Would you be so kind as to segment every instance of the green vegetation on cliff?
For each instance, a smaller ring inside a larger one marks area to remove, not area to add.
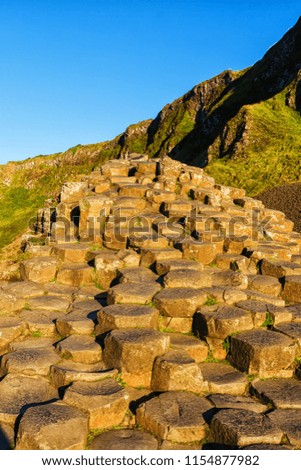
[[[96,167],[105,161],[118,155],[118,147],[116,139],[109,144],[103,143],[83,146],[79,145],[70,149],[63,153],[27,159],[23,162],[9,163],[0,167],[0,202],[1,206],[0,217],[0,249],[12,242],[15,237],[21,233],[28,227],[30,222],[37,215],[37,209],[43,207],[45,199],[55,199],[59,193],[62,184],[69,180],[77,181],[81,175],[90,173]]]
[[[283,92],[266,101],[245,107],[247,128],[240,150],[235,157],[231,156],[224,158],[213,158],[206,170],[217,182],[246,189],[249,195],[254,196],[268,188],[284,184],[301,181],[301,114],[286,105],[286,91]]]

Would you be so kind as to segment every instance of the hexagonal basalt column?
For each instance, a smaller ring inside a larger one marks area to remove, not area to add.
[[[208,428],[204,415],[212,406],[210,402],[204,398],[195,395],[189,392],[166,392],[140,405],[137,411],[137,422],[145,429],[151,432],[160,438],[182,443],[194,442],[204,439]]]
[[[175,390],[184,391],[184,390],[196,393],[201,393],[208,390],[208,384],[204,379],[200,368],[198,365],[187,353],[178,351],[170,351],[164,355],[156,358],[154,365],[152,379],[152,389],[156,391],[168,391]]]
[[[150,434],[137,429],[114,429],[105,432],[95,438],[92,443],[90,447],[91,450],[158,450],[158,442],[155,437]]]
[[[261,400],[264,403],[271,405],[275,408],[288,410],[286,409],[301,409],[301,384],[299,380],[291,379],[281,379],[271,378],[273,379],[263,380],[255,379],[251,384],[251,393]]]
[[[271,377],[275,376],[282,377],[291,377],[293,373],[293,365],[296,353],[296,345],[292,339],[282,334],[271,331],[263,330],[252,330],[254,331],[243,332],[231,337],[231,346],[229,358],[231,364],[240,370],[252,374],[257,374],[263,377]]]
[[[57,271],[58,265],[58,261],[56,258],[46,257],[38,257],[23,261],[20,266],[21,280],[29,280],[34,282],[43,283],[49,282],[54,280]]]
[[[210,428],[209,441],[218,444],[233,446],[245,446],[255,444],[280,444],[283,434],[280,428],[269,419],[269,417],[249,410],[233,409],[226,410],[226,409],[215,414],[210,424]]]
[[[168,350],[170,342],[168,335],[159,332],[151,329],[123,329],[111,331],[105,339],[105,346],[103,352],[103,359],[108,368],[117,368],[121,373],[124,380],[131,386],[140,386],[149,387],[151,382],[152,369],[155,358],[162,355]]]
[[[200,242],[192,239],[188,239],[180,243],[180,247],[183,253],[184,257],[189,259],[196,260],[206,265],[207,265],[214,261],[217,254],[217,247],[215,243],[207,242]]]
[[[166,316],[173,317],[183,318],[192,317],[197,309],[197,307],[203,304],[207,299],[207,294],[200,289],[186,288],[164,288],[160,293],[155,296],[154,301],[161,314]]]
[[[105,217],[107,216],[111,206],[113,205],[113,200],[109,196],[102,194],[98,195],[85,197],[80,200],[80,212],[79,233],[81,240],[92,241],[97,242],[101,240],[103,225],[105,221]]]
[[[125,283],[119,284],[109,289],[108,294],[107,301],[108,305],[120,303],[137,304],[146,304],[150,302],[157,292],[161,290],[160,284],[153,282],[149,282],[144,284],[134,283]]]
[[[301,275],[295,275],[291,276],[286,276],[285,279],[285,283],[283,293],[283,297],[287,300],[291,302],[301,302]]]
[[[91,383],[81,382],[77,382],[71,385],[67,390],[64,396],[64,402],[81,409],[89,414],[89,429],[104,428],[108,428],[120,424],[123,420],[128,408],[129,400],[129,395],[124,388],[119,385],[114,379],[109,378],[96,382]]]
[[[82,450],[85,446],[88,435],[88,416],[83,412],[73,407],[68,406],[61,403],[52,403],[44,405],[31,407],[25,413],[21,421],[18,432],[16,449],[21,450]]]
[[[102,357],[102,351],[100,346],[96,343],[94,338],[90,336],[84,335],[72,335],[56,344],[56,348],[59,353],[65,358],[72,358],[74,362],[79,362],[87,364],[91,364],[96,363],[100,361]]]
[[[216,311],[210,311],[206,307],[197,311],[194,321],[194,326],[196,330],[201,338],[207,337],[224,339],[229,335],[241,331],[249,330],[253,329],[253,323],[251,314],[245,310],[232,306],[223,306],[217,308]]]
[[[116,304],[105,307],[99,311],[97,316],[99,324],[97,328],[97,333],[105,333],[114,329],[131,328],[151,328],[156,329],[158,325],[158,318],[159,314],[158,310],[153,307],[145,305],[123,304]]]

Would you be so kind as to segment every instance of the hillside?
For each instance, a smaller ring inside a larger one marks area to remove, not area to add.
[[[0,218],[0,248],[10,243],[16,235],[22,232],[37,209],[49,198],[55,199],[62,183],[67,180],[76,180],[78,175],[89,172],[108,159],[126,156],[130,153],[146,153],[151,157],[159,157],[166,154],[179,161],[206,168],[206,172],[215,178],[217,183],[245,188],[248,194],[254,196],[271,187],[300,181],[301,125],[301,18],[295,26],[256,63],[252,67],[240,72],[226,71],[196,86],[182,97],[165,106],[156,117],[128,127],[123,134],[108,142],[85,146],[77,146],[63,153],[47,156],[41,156],[18,163],[10,163],[0,167],[0,195],[2,208]]]
[[[76,181],[81,174],[88,173],[100,163],[114,156],[114,140],[109,146],[105,143],[83,146],[79,145],[59,154],[30,158],[22,162],[10,162],[6,165],[0,166],[0,199],[1,203],[0,224],[0,248],[9,244],[15,236],[19,234],[27,228],[31,218],[35,216],[38,208],[44,205],[45,200],[50,199],[54,202],[64,181],[71,179]]]

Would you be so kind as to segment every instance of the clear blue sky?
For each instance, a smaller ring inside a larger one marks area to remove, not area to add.
[[[0,0],[0,163],[64,150],[79,143],[93,143],[110,139],[121,133],[129,124],[154,117],[165,104],[171,102],[198,83],[228,68],[235,70],[244,68],[256,62],[297,20],[301,13],[300,0],[263,1],[223,0],[30,0]]]

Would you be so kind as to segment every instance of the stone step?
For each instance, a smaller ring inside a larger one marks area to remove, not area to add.
[[[251,276],[249,282],[249,286],[248,286],[250,290],[255,290],[268,295],[277,296],[281,293],[282,287],[280,283],[275,277],[264,275],[259,275],[257,276]]]
[[[209,401],[190,392],[172,392],[166,392],[141,404],[137,410],[137,423],[142,426],[145,430],[150,432],[158,438],[179,443],[186,443],[200,441],[205,438],[208,430],[208,426],[203,416],[207,412],[213,407]]]
[[[53,295],[43,295],[45,296],[40,296],[28,299],[25,306],[27,310],[41,310],[55,312],[65,313],[70,310],[71,302],[70,296],[66,296],[62,295],[61,296]]]
[[[170,272],[166,274],[163,280],[163,286],[167,288],[184,288],[191,287],[196,289],[206,287],[212,287],[212,279],[210,273],[203,271],[198,271],[190,269],[185,269],[181,270],[175,270]]]
[[[162,249],[158,248],[148,249],[141,249],[141,266],[153,269],[156,267],[156,263],[164,260],[175,259],[181,259],[183,254],[179,251],[171,247]]]
[[[206,397],[212,402],[216,409],[220,410],[221,409],[241,409],[255,412],[256,413],[263,413],[267,411],[268,407],[264,404],[260,402],[253,397],[236,395],[232,395],[221,393],[212,394]]]
[[[246,392],[248,384],[247,377],[243,374],[235,369],[231,365],[220,363],[209,363],[201,363],[199,366],[200,370],[204,379],[207,383],[208,391],[212,394],[244,395]]]
[[[65,315],[65,311],[61,314],[60,312],[50,311],[39,309],[33,310],[24,310],[19,313],[19,318],[25,325],[30,334],[35,336],[50,337],[50,338],[54,336],[56,331],[55,321],[60,315]]]
[[[80,409],[88,414],[89,418],[89,429],[104,429],[120,425],[124,418],[129,406],[129,395],[126,390],[121,386],[112,378],[107,378],[97,382],[93,382],[89,383],[80,381],[72,384],[66,391],[64,395],[63,402],[69,405]]]
[[[286,439],[290,445],[296,447],[294,448],[299,449],[301,445],[301,410],[273,410],[269,415],[270,420],[277,426],[281,429],[284,434]]]
[[[282,409],[301,409],[301,397],[300,393],[301,385],[299,381],[294,379],[273,378],[266,380],[262,380],[256,379],[251,382],[251,393],[263,402],[272,405],[273,408]]]
[[[271,420],[267,416],[247,410],[235,409],[229,409],[225,410],[221,410],[215,414],[210,424],[209,442],[235,447],[247,446],[257,444],[280,444],[283,436],[283,433],[279,426]]]
[[[297,322],[296,323],[292,322],[285,322],[281,323],[278,323],[272,327],[273,331],[275,331],[283,334],[286,335],[294,341],[296,345],[296,355],[300,357],[301,351],[301,323]]]
[[[18,431],[16,446],[16,450],[80,450],[84,448],[88,437],[88,418],[86,414],[76,408],[57,402],[29,408],[24,414],[21,420]]]
[[[86,262],[87,255],[91,249],[91,246],[81,243],[79,244],[66,244],[62,245],[54,246],[53,253],[56,257],[62,261],[76,263],[82,263]]]
[[[273,377],[292,377],[293,373],[293,366],[296,355],[296,345],[292,339],[285,335],[273,331],[261,330],[254,330],[240,333],[231,337],[229,360],[232,365],[238,369],[249,374],[254,374],[264,378]]]
[[[155,391],[188,391],[196,393],[200,393],[208,391],[208,383],[204,378],[201,369],[195,361],[184,351],[170,351],[165,354],[156,358],[153,368],[151,388]]]
[[[0,317],[0,355],[5,354],[8,350],[10,343],[16,339],[16,338],[21,337],[27,333],[27,327],[26,322],[20,319],[13,317]]]
[[[107,301],[108,305],[121,303],[122,304],[149,304],[152,300],[155,295],[161,290],[160,284],[156,282],[148,282],[142,285],[138,283],[125,283],[119,284],[109,289],[108,294]]]
[[[51,367],[50,374],[52,382],[56,388],[60,388],[75,382],[95,382],[102,381],[103,379],[116,377],[118,373],[117,369],[109,369],[105,366],[103,362],[99,362],[91,364],[81,363],[75,362],[69,359],[62,359],[59,364],[53,365]]]
[[[56,344],[56,348],[59,353],[63,358],[67,359],[71,359],[75,362],[79,362],[88,364],[92,364],[101,361],[102,357],[102,351],[100,346],[95,342],[95,338],[91,336],[83,335],[72,335],[67,338],[60,341]]]
[[[81,310],[74,310],[68,314],[57,319],[56,322],[56,328],[59,334],[65,337],[72,335],[91,335],[94,331],[96,315],[91,315],[89,312],[88,314]]]
[[[285,276],[285,282],[283,292],[283,296],[287,301],[292,302],[300,302],[301,300],[301,275],[287,275],[289,276]]]
[[[200,289],[188,288],[165,288],[155,296],[153,300],[161,315],[173,317],[185,318],[193,316],[199,306],[205,303],[207,299],[207,295],[204,291]]]
[[[20,298],[18,298],[15,294],[7,292],[6,289],[6,285],[4,288],[0,288],[0,320],[2,316],[3,317],[7,315],[11,315],[21,310],[26,304],[26,299]]]
[[[202,362],[206,360],[208,355],[208,345],[203,341],[191,335],[187,335],[176,333],[169,333],[168,335],[170,338],[170,346],[173,350],[185,352],[192,358],[197,362]]]
[[[203,270],[203,266],[202,264],[198,262],[193,260],[181,259],[172,257],[172,258],[165,260],[157,260],[156,263],[156,270],[159,275],[164,275],[170,272],[170,271],[181,270],[186,269],[199,271]]]
[[[148,189],[147,185],[145,185],[132,183],[130,184],[122,184],[120,188],[118,193],[120,197],[133,197],[142,198],[145,196]]]
[[[123,304],[113,304],[115,305],[110,305],[103,308],[97,313],[98,324],[96,328],[97,334],[107,333],[108,332],[115,329],[132,328],[148,328],[157,329],[158,327],[159,311],[154,307],[145,305]]]
[[[179,247],[183,253],[183,257],[185,258],[194,260],[204,264],[204,265],[208,265],[213,262],[215,258],[218,253],[218,249],[216,244],[211,242],[207,242],[197,241],[193,239],[188,239],[179,243]]]
[[[21,349],[17,351],[6,354],[1,358],[1,370],[3,374],[20,374],[28,376],[34,376],[39,375],[47,377],[49,373],[51,365],[58,363],[60,360],[60,356],[54,352],[53,348],[48,348],[40,349],[36,348],[32,349],[27,348],[25,349]]]
[[[95,281],[94,271],[92,267],[85,263],[64,263],[58,271],[56,279],[58,283],[71,286],[78,287],[88,285],[94,285]]]
[[[57,390],[51,386],[46,378],[40,377],[29,377],[17,374],[9,374],[0,381],[0,392],[1,396],[0,409],[0,423],[8,424],[14,426],[17,419],[22,414],[34,403],[35,405],[42,404],[54,399],[58,399]]]
[[[194,319],[194,328],[198,336],[202,338],[210,337],[215,338],[224,339],[231,335],[240,331],[252,330],[254,326],[252,316],[249,312],[240,308],[233,306],[219,306],[217,305],[215,309],[204,307],[197,310]]]
[[[58,260],[55,258],[47,256],[49,257],[37,257],[20,262],[20,273],[22,281],[30,281],[40,283],[46,283],[52,281],[56,278],[56,274],[58,269]]]
[[[164,354],[168,350],[170,342],[168,335],[162,333],[151,329],[142,328],[144,329],[126,328],[128,329],[115,330],[111,331],[106,337],[104,341],[103,359],[108,368],[117,368],[122,375],[123,380],[129,385],[135,387],[143,386],[150,387],[153,365],[155,358]]]
[[[45,285],[36,283],[31,281],[22,281],[20,282],[15,282],[11,283],[5,288],[5,292],[10,295],[17,297],[15,301],[17,305],[21,299],[27,299],[40,296],[45,295],[48,290]]]
[[[143,284],[148,283],[157,282],[159,276],[149,269],[140,266],[138,267],[122,268],[118,270],[119,276],[119,283],[134,283]]]
[[[149,433],[136,429],[114,429],[102,433],[93,440],[88,449],[95,450],[158,450],[158,442],[156,438]]]

